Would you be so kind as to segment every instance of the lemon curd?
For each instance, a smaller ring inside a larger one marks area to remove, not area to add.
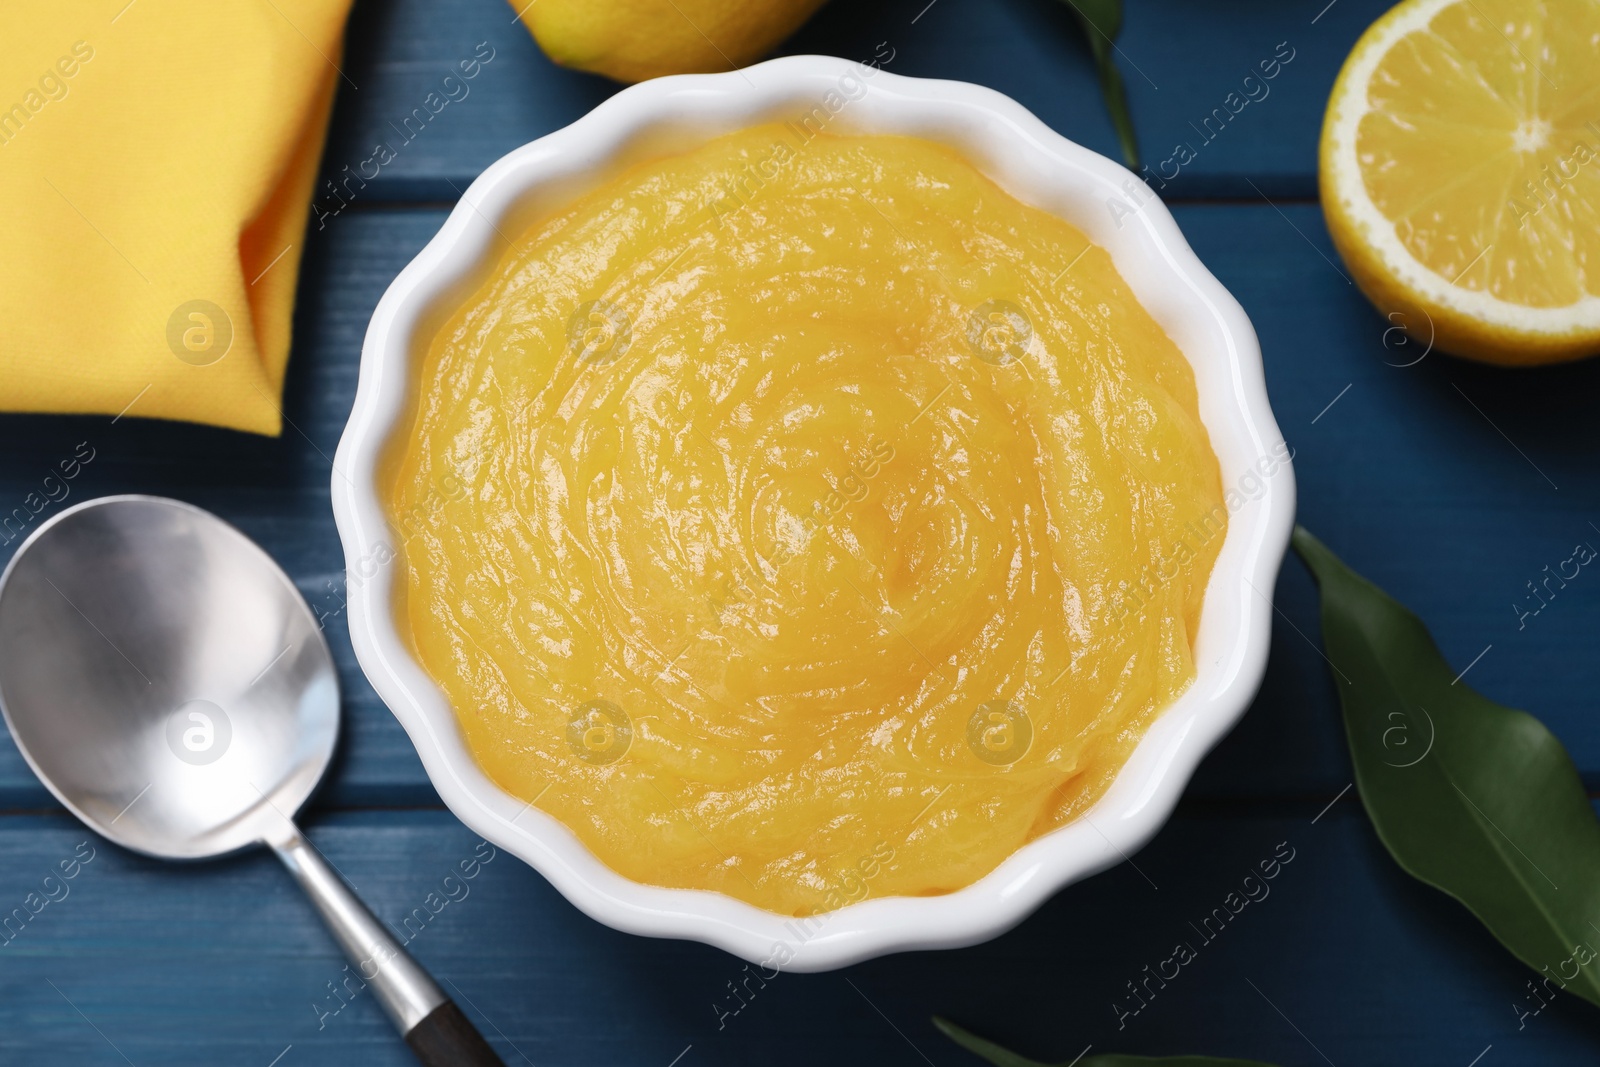
[[[521,234],[421,356],[412,409],[388,459],[386,503],[399,540],[398,613],[418,658],[452,702],[473,755],[497,784],[561,821],[613,870],[646,884],[718,891],[782,914],[807,915],[871,896],[944,894],[978,880],[1025,843],[1071,820],[1101,796],[1154,716],[1193,679],[1192,642],[1228,510],[1188,364],[1098,247],[1065,221],[1014,200],[949,147],[902,136],[841,136],[775,123],[723,136],[686,153],[637,165]]]

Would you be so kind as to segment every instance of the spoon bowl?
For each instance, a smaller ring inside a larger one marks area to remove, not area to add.
[[[242,532],[200,508],[165,498],[128,495],[94,499],[63,511],[39,527],[20,547],[0,578],[0,711],[26,761],[58,800],[94,830],[120,846],[158,858],[194,860],[267,843],[300,884],[365,983],[423,1064],[433,1067],[491,1067],[502,1062],[454,1004],[405,952],[297,828],[292,817],[310,796],[330,762],[338,732],[340,705],[336,669],[319,624],[286,574]]]
[[[104,497],[61,513],[30,537],[0,580],[0,707],[22,753],[53,794],[92,829],[125,848],[161,858],[192,859],[221,855],[262,841],[277,832],[308,798],[331,760],[339,725],[339,695],[333,658],[316,620],[290,581],[269,556],[234,527],[191,505],[149,497]]]

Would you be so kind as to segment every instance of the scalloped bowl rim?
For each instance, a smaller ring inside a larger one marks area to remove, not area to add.
[[[470,829],[533,866],[579,909],[611,927],[640,934],[705,941],[744,959],[792,971],[826,970],[894,951],[962,946],[991,938],[1013,927],[1060,888],[1128,858],[1163,826],[1200,760],[1243,716],[1265,672],[1273,608],[1270,598],[1292,529],[1295,489],[1289,461],[1263,472],[1260,459],[1287,451],[1268,403],[1258,339],[1242,308],[1193,254],[1166,207],[1127,169],[1060,136],[1007,96],[969,83],[904,77],[829,56],[792,56],[729,73],[661,78],[624,89],[573,124],[515,150],[488,167],[463,195],[440,230],[389,286],[373,313],[363,346],[356,399],[334,461],[331,500],[347,563],[350,634],[360,667],[408,733],[441,799]],[[824,114],[841,131],[906,133],[951,143],[1014,196],[1066,218],[1111,253],[1121,275],[1194,366],[1201,408],[1228,489],[1243,487],[1208,586],[1195,641],[1195,682],[1155,719],[1105,795],[1088,814],[1023,846],[983,879],[943,896],[874,898],[800,921],[710,891],[664,888],[637,883],[607,868],[559,821],[495,786],[469,754],[447,699],[411,655],[394,622],[391,599],[394,546],[376,485],[383,446],[405,411],[413,354],[428,316],[482,272],[505,238],[498,227],[540,190],[576,190],[598,181],[652,135],[686,143],[766,119]]]

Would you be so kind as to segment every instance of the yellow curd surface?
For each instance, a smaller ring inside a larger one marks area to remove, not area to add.
[[[432,341],[389,463],[387,502],[400,551],[400,622],[421,662],[451,700],[474,756],[500,786],[560,820],[612,869],[646,884],[718,891],[783,914],[807,915],[871,896],[944,894],[981,878],[1022,845],[1083,813],[1105,790],[1153,717],[1193,679],[1192,640],[1228,513],[1188,362],[1132,295],[1105,252],[1064,221],[1012,199],[949,147],[901,136],[834,136],[784,123],[750,128],[630,170],[523,233]]]

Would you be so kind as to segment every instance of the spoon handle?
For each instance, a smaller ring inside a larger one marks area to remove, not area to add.
[[[357,972],[425,1067],[503,1067],[502,1061],[468,1020],[425,971],[402,948],[300,832],[296,830],[269,843],[312,902]]]

